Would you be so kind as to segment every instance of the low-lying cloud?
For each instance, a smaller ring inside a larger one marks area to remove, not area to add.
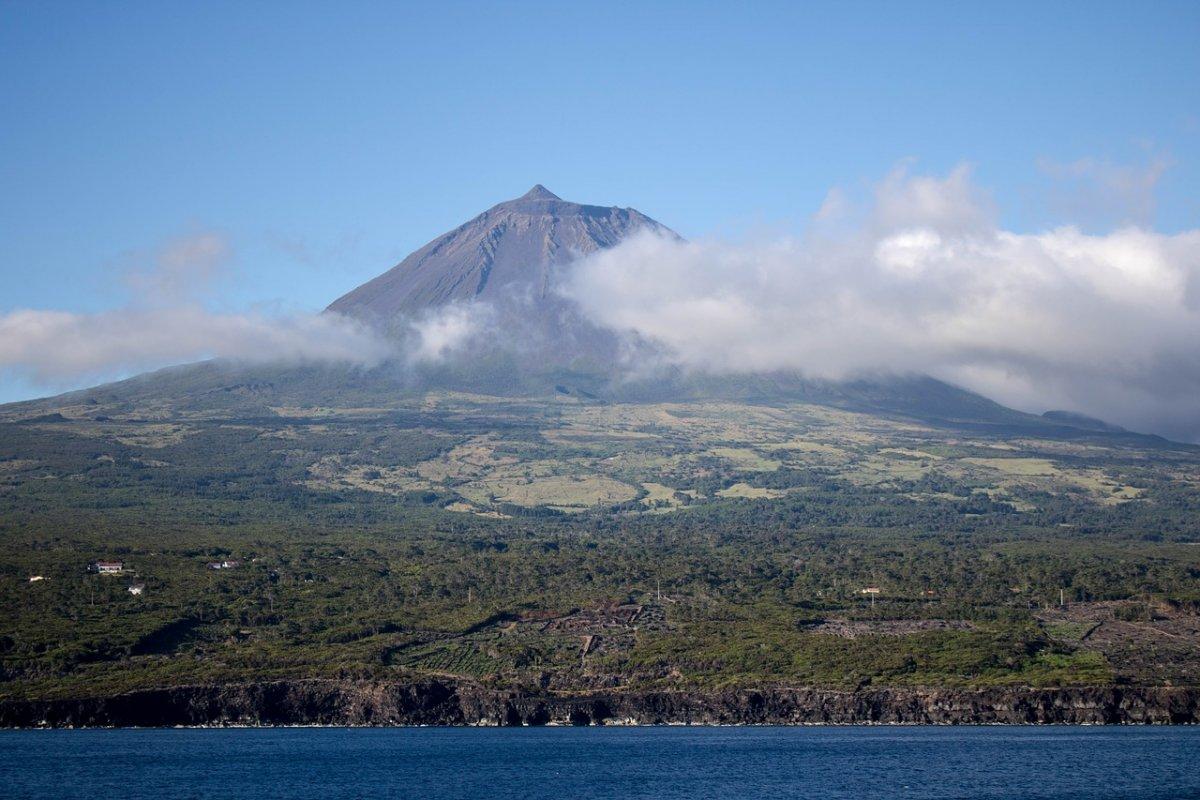
[[[125,284],[131,289],[130,301],[122,308],[96,313],[77,313],[57,310],[19,309],[0,314],[0,370],[22,376],[45,388],[64,388],[179,363],[214,358],[253,362],[282,361],[333,361],[372,365],[389,356],[391,346],[371,330],[353,320],[334,314],[271,314],[260,312],[214,312],[199,302],[229,265],[233,249],[220,233],[200,232],[168,241],[152,251],[130,254],[123,259]]]
[[[437,362],[460,355],[478,343],[480,335],[496,335],[494,327],[496,311],[490,303],[455,303],[431,310],[408,323],[405,340],[405,349],[409,363],[422,363]]]
[[[1103,235],[1089,235],[1071,226],[1026,235],[1001,229],[988,201],[962,167],[945,177],[912,176],[899,169],[880,184],[866,207],[857,210],[836,192],[803,236],[735,245],[711,241],[684,242],[647,233],[577,263],[563,289],[596,322],[660,343],[669,360],[683,366],[718,372],[795,369],[811,376],[838,379],[871,372],[926,373],[978,391],[1000,401],[1033,411],[1062,408],[1098,416],[1129,427],[1192,440],[1200,439],[1200,229],[1171,235],[1128,226]]]
[[[353,321],[334,315],[300,315],[273,317],[254,314],[215,314],[196,306],[142,310],[129,309],[93,314],[38,310],[20,310],[0,315],[0,365],[26,373],[41,385],[57,386],[206,358],[223,358],[252,362],[281,361],[335,361],[366,364],[376,363],[388,354],[387,345]]]

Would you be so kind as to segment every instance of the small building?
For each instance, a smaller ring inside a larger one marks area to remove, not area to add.
[[[879,587],[869,586],[860,590],[860,594],[867,595],[871,595],[873,596],[878,595],[882,592]]]
[[[93,563],[90,568],[93,572],[101,574],[121,574],[124,570],[124,563],[121,561],[111,561],[101,560]]]
[[[41,575],[33,575],[28,578],[28,583],[33,583],[43,581],[45,580],[45,577]]]
[[[128,592],[132,595],[143,595],[146,586],[142,583],[136,583],[132,584],[128,587]]]
[[[207,565],[208,568],[213,570],[230,569],[238,567],[241,563],[240,560],[230,559],[225,560],[210,562]]]

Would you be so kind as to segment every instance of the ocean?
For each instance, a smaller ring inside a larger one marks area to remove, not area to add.
[[[739,800],[750,798],[810,798],[826,800],[881,798],[1088,798],[1200,798],[1200,728],[1068,727],[803,727],[799,728],[595,727],[587,728],[357,728],[69,730],[0,731],[0,796],[7,798],[118,798],[125,800],[184,798],[499,798],[669,798]]]

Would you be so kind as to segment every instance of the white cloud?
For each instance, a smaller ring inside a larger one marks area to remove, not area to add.
[[[257,314],[215,314],[196,306],[157,309],[129,309],[93,314],[40,310],[18,310],[0,315],[0,367],[28,375],[42,385],[52,387],[105,378],[178,363],[216,357],[253,362],[282,361],[339,361],[364,364],[376,363],[386,357],[390,347],[371,332],[352,320],[331,313],[270,317]]]
[[[215,313],[196,301],[227,269],[234,250],[222,235],[206,231],[171,239],[152,251],[128,254],[125,278],[134,296],[127,307],[99,313],[77,313],[53,310],[19,309],[0,314],[0,371],[32,381],[45,388],[60,389],[168,365],[216,357],[244,361],[334,361],[371,364],[386,358],[392,346],[357,322],[334,314]]]
[[[442,360],[461,353],[487,329],[494,315],[494,309],[487,303],[466,303],[444,306],[433,310],[411,322],[411,332],[416,337],[408,349],[410,362],[433,362]]]
[[[944,178],[910,174],[907,163],[891,171],[875,189],[873,219],[874,225],[891,230],[910,228],[931,227],[946,233],[984,230],[989,226],[993,213],[990,200],[971,180],[971,168],[966,165],[960,165]]]
[[[1168,236],[1132,226],[1093,236],[1067,226],[1036,234],[1017,234],[998,227],[988,201],[961,167],[943,178],[893,173],[878,186],[873,203],[855,229],[833,234],[819,226],[800,239],[734,246],[716,242],[684,243],[647,233],[578,263],[564,289],[594,321],[661,342],[676,363],[725,373],[788,368],[835,379],[877,370],[929,373],[1026,409],[1069,408],[1139,429],[1200,439],[1200,229]]]

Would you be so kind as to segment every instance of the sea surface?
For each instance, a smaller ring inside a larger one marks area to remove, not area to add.
[[[7,798],[115,798],[126,800],[178,798],[571,798],[670,798],[738,800],[745,798],[1005,798],[1164,798],[1200,798],[1200,728],[997,727],[607,728],[445,729],[341,729],[337,728],[0,731],[0,796]]]

